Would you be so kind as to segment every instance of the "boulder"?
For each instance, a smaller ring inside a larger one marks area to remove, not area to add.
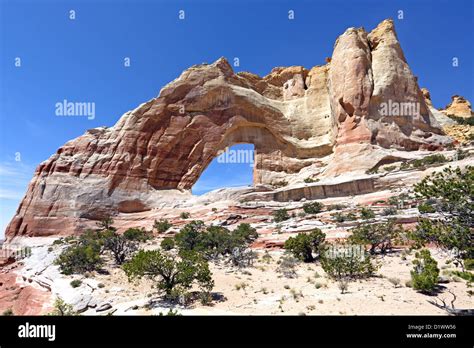
[[[87,310],[92,299],[92,295],[78,295],[72,299],[70,304],[73,306],[74,311],[78,312],[76,313],[81,313],[86,311]]]

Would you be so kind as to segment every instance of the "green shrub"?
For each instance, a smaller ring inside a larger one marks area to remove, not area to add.
[[[436,210],[431,204],[425,203],[421,203],[423,204],[418,205],[418,211],[422,214],[431,213],[435,213],[436,211]]]
[[[409,161],[405,161],[403,162],[402,162],[400,166],[400,170],[406,170],[410,169],[410,165],[411,166]]]
[[[192,215],[188,212],[183,212],[180,214],[180,218],[182,219],[186,219],[190,218],[190,215]]]
[[[370,245],[370,254],[374,254],[378,250],[382,253],[392,249],[393,242],[399,237],[404,230],[392,220],[385,223],[365,224],[358,226],[355,228],[351,229],[352,234],[349,238],[349,241],[356,244],[366,245]]]
[[[464,268],[467,270],[474,270],[474,259],[467,259],[463,261],[464,264]]]
[[[108,230],[114,230],[116,229],[112,226],[114,222],[112,218],[110,217],[105,217],[105,218],[98,222],[97,222],[96,226],[97,225],[99,229],[99,231]]]
[[[158,233],[163,233],[167,231],[168,229],[172,227],[172,224],[166,219],[162,219],[158,220],[155,220],[154,223],[153,228],[157,230]]]
[[[397,209],[393,207],[388,207],[384,209],[383,210],[381,214],[384,216],[388,216],[395,215],[397,214]]]
[[[281,273],[287,278],[295,278],[297,275],[296,271],[296,267],[298,263],[298,261],[294,256],[290,255],[283,255],[279,261],[278,262],[277,272]]]
[[[343,214],[338,212],[336,213],[331,214],[331,217],[337,222],[341,223],[345,221],[346,221],[346,216]]]
[[[129,228],[123,234],[124,238],[130,241],[144,242],[152,238],[152,233],[143,228]]]
[[[457,123],[461,125],[465,125],[474,126],[474,116],[468,117],[463,117],[452,115],[448,115],[448,117],[455,121]]]
[[[126,236],[117,234],[117,233],[112,231],[107,234],[104,238],[104,250],[109,251],[112,255],[117,265],[123,264],[126,260],[129,257],[138,249],[138,245],[137,240],[143,240],[147,232],[145,230],[141,230],[143,234],[139,238],[136,234],[132,239],[130,239],[131,235]],[[132,230],[130,229],[125,232]]]
[[[54,240],[55,241],[51,244],[54,245],[60,245],[64,243],[64,242],[63,238],[61,238]]]
[[[439,274],[439,270],[437,266],[437,262],[432,258],[430,252],[426,248],[415,254],[415,260],[413,260],[414,268],[410,273],[412,282],[413,288],[422,292],[430,293],[437,287]]]
[[[163,312],[161,312],[160,311],[159,316],[183,316],[176,310],[174,310],[170,308],[166,314],[163,314]]]
[[[186,225],[175,235],[174,240],[180,251],[192,251],[200,253],[204,258],[209,259],[215,258],[221,255],[225,255],[229,256],[234,265],[250,264],[253,258],[250,252],[245,250],[248,248],[248,244],[255,240],[258,236],[256,230],[246,223],[239,225],[234,231],[230,231],[226,228],[222,226],[210,226],[206,227],[202,221],[193,221]]]
[[[452,274],[461,278],[469,282],[474,282],[474,274],[470,272],[464,271],[453,271]]]
[[[248,244],[258,237],[257,231],[248,224],[240,224],[234,231],[230,231],[224,227],[210,226],[203,232],[199,250],[201,250],[207,258],[214,258],[220,255],[229,255],[233,264],[236,265],[244,265],[241,263],[250,262],[253,256],[246,251]]]
[[[372,168],[367,170],[365,173],[370,175],[373,174],[377,174],[379,169],[378,167],[374,167]]]
[[[102,254],[103,248],[104,237],[108,234],[113,232],[116,230],[95,230],[87,229],[86,231],[82,233],[78,239],[78,242],[75,244],[70,244],[73,245],[92,246],[98,249]]]
[[[55,302],[54,303],[54,308],[52,312],[48,313],[48,315],[57,316],[75,316],[79,314],[74,310],[72,305],[66,303],[60,298],[56,298]]]
[[[14,314],[13,310],[11,309],[13,308],[9,308],[5,310],[4,310],[2,314],[4,316],[13,316]]]
[[[342,210],[346,208],[347,206],[343,204],[331,204],[333,205],[329,205],[327,208],[328,211],[335,210]]]
[[[440,163],[444,163],[448,161],[448,160],[444,155],[438,154],[434,154],[425,157],[421,159],[417,159],[410,162],[413,168],[418,168],[435,164]]]
[[[364,251],[363,245],[357,246],[344,245],[337,245],[325,246],[324,250],[321,254],[320,259],[322,268],[328,275],[330,277],[337,280],[344,279],[352,279],[368,277],[372,276],[376,269],[376,267],[372,264],[370,255]]]
[[[304,179],[304,182],[307,183],[312,183],[317,182],[320,180],[318,179],[314,179],[310,177],[308,177]]]
[[[331,214],[331,218],[332,217],[334,221],[341,223],[347,221],[352,221],[357,220],[357,216],[353,213],[344,214],[339,212],[338,212]]]
[[[375,218],[375,214],[372,209],[371,209],[367,207],[363,207],[361,210],[360,214],[362,219],[366,220]]]
[[[416,243],[419,248],[427,243],[434,243],[443,248],[451,252],[458,265],[464,266],[463,260],[467,259],[474,258],[474,244],[472,230],[472,226],[474,226],[474,204],[472,198],[474,195],[474,167],[468,166],[463,171],[459,168],[453,169],[449,167],[440,172],[436,172],[425,178],[419,183],[415,185],[415,192],[418,198],[424,199],[426,203],[434,201],[433,208],[442,215],[442,218],[433,219],[421,218],[416,229],[411,235],[412,238]]]
[[[455,158],[452,160],[462,160],[470,156],[470,152],[468,150],[466,151],[461,150],[463,149],[459,149],[456,151]]]
[[[167,251],[173,249],[175,247],[175,243],[173,238],[167,237],[163,239],[160,245],[161,245],[161,248]]]
[[[303,211],[307,214],[316,214],[322,211],[323,206],[321,203],[317,202],[310,202],[312,203],[307,203],[303,204]]]
[[[100,255],[100,246],[97,244],[88,244],[86,245],[79,245],[71,246],[64,250],[55,261],[55,264],[59,265],[60,271],[64,274],[69,275],[74,273],[78,273],[80,274],[100,269],[103,263],[103,261]]]
[[[251,225],[247,223],[242,223],[237,226],[237,227],[233,232],[232,234],[238,239],[243,240],[247,242],[252,242],[258,238],[258,234],[255,228],[251,227]]]
[[[82,283],[82,281],[78,279],[74,279],[76,280],[72,280],[70,283],[71,287],[75,288],[79,287]]]
[[[199,220],[194,220],[184,226],[175,236],[175,241],[180,250],[189,251],[199,249],[202,236],[201,232],[203,232],[205,228],[204,222]]]
[[[340,289],[341,293],[342,294],[346,293],[348,289],[349,284],[348,283],[347,279],[341,278],[338,282],[338,288]]]
[[[420,159],[418,159],[407,161],[403,163],[402,164],[400,168],[402,170],[407,170],[413,168],[420,168],[428,166],[435,164],[438,164],[448,162],[448,160],[444,155],[438,154],[433,154]]]
[[[279,180],[281,181],[276,181],[272,183],[272,186],[275,188],[279,188],[284,187],[288,185],[288,182],[285,180]]]
[[[353,213],[348,213],[346,216],[346,220],[351,221],[357,220],[357,216]]]
[[[287,209],[283,208],[277,210],[272,213],[274,222],[281,222],[289,219],[290,217],[288,213]]]
[[[325,234],[321,232],[321,230],[316,228],[312,232],[308,234],[304,233],[299,233],[297,236],[288,238],[284,244],[284,248],[292,253],[294,257],[304,262],[310,262],[314,261],[313,252],[319,252],[319,246],[323,243],[325,238]]]
[[[210,292],[214,286],[214,282],[207,262],[197,254],[188,252],[181,253],[180,257],[157,250],[150,250],[148,251],[140,250],[132,259],[123,266],[123,268],[130,281],[146,277],[156,282],[157,288],[165,292],[165,298],[172,300],[176,300],[183,297],[187,298],[187,291],[191,288],[193,284],[197,284],[202,292]]]

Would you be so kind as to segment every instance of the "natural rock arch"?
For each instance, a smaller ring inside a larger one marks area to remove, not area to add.
[[[441,133],[406,62],[395,34],[392,21],[384,21],[368,35],[363,29],[349,28],[336,42],[331,63],[308,70],[302,67],[274,68],[270,74],[262,78],[250,73],[235,73],[223,57],[212,64],[196,65],[183,72],[180,77],[163,88],[158,96],[122,116],[114,127],[91,129],[81,136],[68,142],[47,160],[39,165],[15,216],[6,230],[7,238],[20,235],[45,235],[80,230],[84,219],[97,219],[110,214],[148,210],[165,200],[172,201],[183,194],[180,190],[189,190],[202,172],[219,151],[238,142],[253,143],[256,151],[255,182],[264,184],[296,174],[304,168],[313,166],[320,167],[320,175],[333,176],[350,172],[363,173],[388,155],[387,149],[411,150],[422,148],[436,149],[449,141]],[[380,115],[376,106],[387,100],[420,102],[422,113],[409,118],[387,118]],[[329,164],[320,162],[321,157],[331,158]]]

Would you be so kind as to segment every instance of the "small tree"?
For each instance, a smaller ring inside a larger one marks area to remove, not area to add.
[[[290,217],[288,213],[287,209],[282,208],[277,210],[272,213],[274,222],[281,222],[289,219]]]
[[[158,220],[155,220],[154,223],[153,228],[157,230],[158,233],[163,233],[167,231],[168,229],[172,227],[172,224],[166,219],[162,219]]]
[[[248,243],[252,242],[258,238],[258,234],[255,228],[251,227],[251,225],[247,223],[242,223],[237,226],[237,227],[232,233],[234,237],[242,240]]]
[[[144,242],[152,238],[152,233],[148,231],[143,228],[130,228],[125,231],[123,235],[125,239],[130,240],[128,241]]]
[[[123,268],[130,281],[146,277],[157,282],[157,287],[165,292],[165,297],[171,300],[175,300],[182,296],[186,295],[187,291],[191,288],[192,284],[196,282],[203,292],[209,292],[213,289],[214,282],[207,262],[196,253],[182,252],[180,258],[174,255],[155,250],[144,251],[140,250],[130,261],[124,264]]]
[[[418,208],[417,206],[418,210],[421,214],[425,214],[434,213],[436,212],[436,210],[433,206],[433,205],[427,202],[420,204],[419,203]]]
[[[201,232],[199,240],[194,250],[202,252],[208,259],[217,257],[218,255],[222,255],[229,254],[231,251],[233,246],[233,242],[230,231],[226,228],[221,226],[208,226],[205,231]]]
[[[173,238],[167,237],[162,240],[161,244],[160,244],[162,249],[167,251],[171,250],[175,247],[175,243]]]
[[[131,256],[138,248],[137,242],[136,242],[114,232],[113,231],[110,235],[105,238],[104,244],[104,248],[112,253],[116,264],[119,265],[123,264],[127,258]]]
[[[200,253],[205,259],[212,259],[221,256],[229,255],[233,263],[245,264],[249,263],[249,252],[246,250],[249,244],[258,237],[257,231],[248,224],[241,224],[232,232],[222,226],[210,226],[206,227],[202,221],[193,221],[181,229],[179,233],[175,235],[174,240],[180,251],[192,251]]]
[[[362,219],[367,220],[375,218],[375,214],[372,209],[371,209],[367,207],[363,207],[361,210],[360,214]]]
[[[203,222],[199,220],[195,220],[185,225],[175,236],[175,240],[176,244],[181,250],[190,251],[198,249],[200,246],[202,238],[201,232],[204,232],[205,226]]]
[[[415,289],[427,293],[431,293],[436,287],[438,283],[439,271],[436,260],[432,259],[430,252],[426,248],[415,254],[416,259],[413,260],[414,268],[410,273],[414,290]]]
[[[54,303],[54,310],[47,315],[58,316],[74,316],[78,315],[76,311],[74,311],[73,306],[65,302],[61,298],[57,297]]]
[[[312,232],[308,234],[304,233],[300,233],[295,237],[291,237],[284,243],[284,248],[289,251],[298,259],[304,262],[310,262],[314,261],[313,252],[318,252],[321,245],[325,238],[325,234],[321,232],[321,230],[316,228]]]
[[[310,202],[312,203],[307,203],[303,204],[303,211],[308,214],[316,214],[322,211],[323,206],[321,203],[317,202]]]
[[[387,216],[396,215],[398,211],[397,210],[395,207],[388,207],[383,209],[382,214],[383,216]]]
[[[86,246],[90,246],[94,249],[97,249],[100,254],[102,254],[104,250],[104,242],[105,236],[109,234],[114,232],[114,230],[95,230],[87,229],[79,238],[78,245],[86,247]]]
[[[181,212],[180,217],[182,219],[186,219],[190,218],[190,213],[188,212]]]
[[[102,221],[97,222],[97,227],[98,225],[99,230],[114,230],[116,229],[112,226],[114,222],[112,218],[109,216],[101,220]]]
[[[337,280],[348,279],[354,279],[368,277],[372,276],[376,269],[376,267],[372,264],[370,256],[368,253],[364,252],[364,247],[361,245],[326,245],[320,257],[322,269],[332,278]]]
[[[77,245],[71,246],[64,250],[55,261],[55,264],[59,265],[60,271],[64,274],[69,275],[75,273],[83,273],[99,269],[103,263],[103,261],[100,255],[100,249],[97,245],[91,244],[87,245]]]
[[[451,252],[454,258],[464,271],[464,260],[474,258],[474,245],[472,229],[474,228],[474,167],[468,166],[463,171],[459,168],[453,169],[449,167],[444,169],[442,172],[437,172],[425,178],[415,186],[415,192],[418,198],[424,199],[424,204],[430,203],[431,207],[442,217],[435,219],[421,218],[416,230],[411,235],[419,247],[431,242]]]
[[[368,224],[360,225],[351,230],[352,234],[349,238],[350,241],[356,244],[370,245],[370,253],[374,255],[377,249],[382,253],[392,249],[393,243],[401,234],[403,230],[400,226],[395,224],[394,220],[390,220],[385,223]]]

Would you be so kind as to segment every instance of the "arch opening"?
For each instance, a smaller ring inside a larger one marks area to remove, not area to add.
[[[255,152],[255,148],[254,144],[248,143],[239,143],[233,145],[218,153],[218,154],[203,171],[192,187],[191,191],[193,195],[201,195],[216,189],[223,188],[239,187],[250,186],[254,184]]]

